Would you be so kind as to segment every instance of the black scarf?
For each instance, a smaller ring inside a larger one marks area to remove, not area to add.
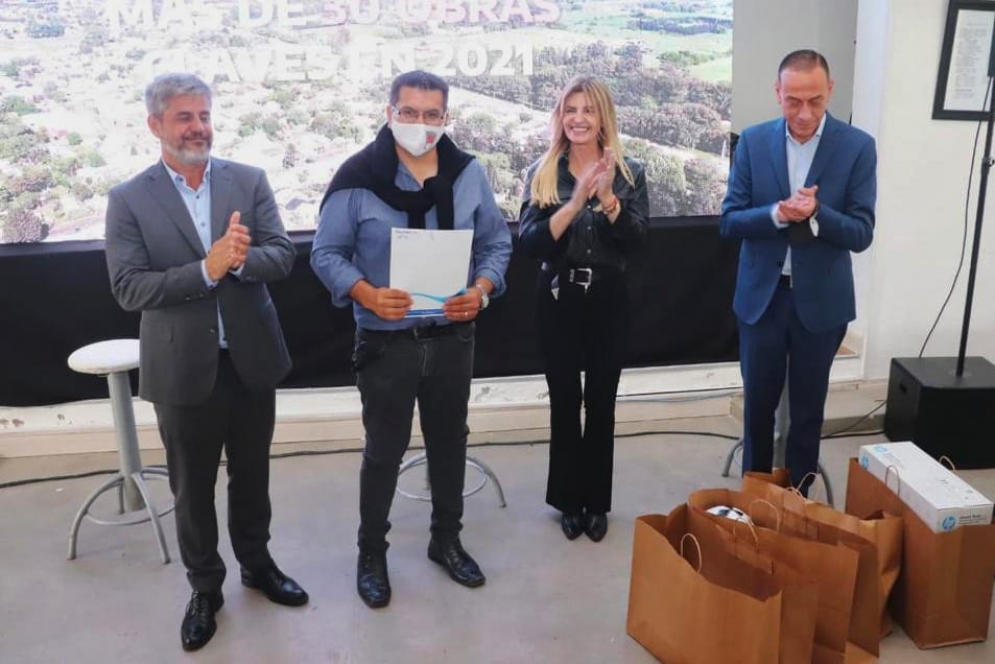
[[[438,152],[438,174],[424,181],[423,189],[415,191],[402,190],[394,183],[399,162],[391,129],[385,125],[378,133],[376,139],[344,162],[334,175],[322,200],[319,212],[333,191],[357,188],[369,190],[392,208],[408,213],[408,228],[425,229],[425,213],[436,205],[439,230],[450,230],[454,229],[454,211],[453,184],[463,170],[474,157],[458,149],[448,136],[443,135],[436,148]]]

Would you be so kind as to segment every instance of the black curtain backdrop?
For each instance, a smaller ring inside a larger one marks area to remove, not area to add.
[[[89,343],[113,338],[138,337],[139,314],[123,312],[111,296],[101,240],[21,245],[0,245],[0,406],[31,406],[107,397],[107,384],[102,378],[73,372],[65,363],[70,353]],[[652,221],[645,248],[631,261],[630,276],[633,323],[630,337],[626,367],[653,366],[734,361],[739,356],[736,323],[731,309],[739,244],[718,239],[718,217],[656,219]],[[351,308],[337,309],[308,264],[313,232],[291,232],[299,255],[289,279],[270,285],[295,367],[282,386],[287,388],[353,385],[350,362],[354,325]],[[539,374],[543,371],[535,337],[533,303],[537,264],[517,251],[517,227],[511,226],[516,245],[507,276],[508,290],[478,318],[475,377],[488,377]],[[137,372],[132,372],[133,389],[137,388]]]

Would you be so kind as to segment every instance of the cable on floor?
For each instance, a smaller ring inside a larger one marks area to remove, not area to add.
[[[71,480],[116,473],[119,469],[110,469],[90,471],[80,473],[20,479],[0,483],[0,489],[8,488],[46,482]],[[710,437],[732,440],[740,440],[737,436],[712,432],[666,430],[662,431],[651,431],[617,434],[615,438],[630,438],[654,435],[680,435]],[[270,459],[281,459],[297,457],[333,455],[351,453],[361,453],[364,448],[343,448],[330,450],[302,450],[290,452],[271,454]],[[500,447],[512,447],[548,444],[548,439],[536,439],[534,440],[521,440],[501,442],[497,441],[490,441],[468,444],[467,448]],[[146,467],[166,468],[161,465],[151,465]],[[221,465],[225,465],[226,461],[222,460]]]

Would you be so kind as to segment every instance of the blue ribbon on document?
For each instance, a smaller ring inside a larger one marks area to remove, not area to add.
[[[413,297],[422,297],[436,302],[443,303],[451,297],[462,295],[466,293],[466,289],[462,289],[453,295],[440,296],[421,292],[413,292],[409,294]],[[429,309],[412,309],[406,315],[406,317],[413,317],[437,315],[442,313],[441,307]]]

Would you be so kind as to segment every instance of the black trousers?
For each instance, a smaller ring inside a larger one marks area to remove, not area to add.
[[[358,544],[363,551],[386,551],[388,544],[385,538],[390,528],[389,514],[397,484],[399,467],[410,441],[414,405],[417,401],[425,447],[432,501],[431,532],[435,539],[447,540],[457,537],[462,527],[467,433],[467,415],[472,373],[475,327],[473,323],[449,325],[416,335],[409,330],[393,332],[357,330],[353,364],[362,401],[362,415],[366,438],[360,475],[360,521]]]
[[[178,545],[191,587],[201,592],[221,589],[227,570],[218,552],[218,528],[215,504],[215,487],[222,448],[227,456],[228,528],[235,556],[243,568],[257,570],[272,564],[268,548],[271,508],[269,496],[269,454],[275,420],[275,389],[252,393],[242,384],[226,352],[222,351],[214,390],[206,402],[195,406],[177,406],[154,404],[161,436],[166,452],[170,486],[174,497]]]
[[[551,292],[551,281],[556,274],[540,271],[536,293],[537,323],[549,392],[551,437],[546,502],[561,511],[575,513],[582,510],[606,514],[611,508],[615,413],[615,404],[623,357],[628,343],[629,315],[624,272],[600,272],[588,289],[559,277],[558,297],[554,298]],[[581,405],[585,410],[583,430],[581,424]],[[582,388],[581,371],[585,376]]]

